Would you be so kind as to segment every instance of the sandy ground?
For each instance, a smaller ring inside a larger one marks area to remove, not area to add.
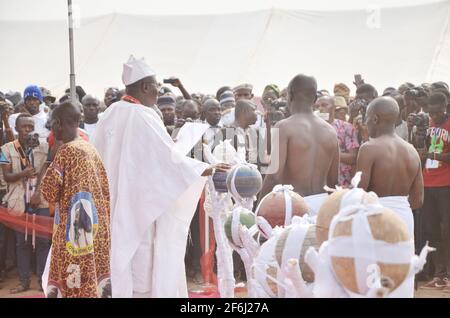
[[[8,274],[4,282],[0,284],[0,298],[13,298],[36,297],[43,297],[43,293],[38,290],[38,281],[35,275],[32,276],[31,288],[27,291],[22,293],[16,294],[10,294],[10,289],[16,287],[18,283],[18,275],[16,271],[12,271],[8,273]],[[426,291],[420,289],[416,291],[415,296],[417,298],[450,298],[450,293],[445,293],[438,291]],[[188,285],[188,289],[192,292],[201,291],[204,285],[195,283],[189,280]],[[245,298],[246,293],[242,291],[236,291],[236,298]],[[424,283],[419,283],[420,285]]]

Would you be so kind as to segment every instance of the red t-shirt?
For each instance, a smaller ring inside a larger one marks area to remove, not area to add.
[[[423,171],[424,187],[441,187],[450,186],[450,164],[440,161],[433,161],[428,158]],[[430,119],[430,126],[427,132],[427,136],[431,142],[428,151],[430,153],[450,153],[450,117],[448,117],[446,121],[441,125],[437,125]]]

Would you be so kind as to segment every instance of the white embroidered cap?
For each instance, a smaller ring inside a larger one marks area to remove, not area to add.
[[[131,54],[129,59],[123,66],[122,80],[125,86],[130,85],[146,77],[154,76],[156,75],[155,71],[151,69],[149,65],[145,62],[144,58],[137,59]]]

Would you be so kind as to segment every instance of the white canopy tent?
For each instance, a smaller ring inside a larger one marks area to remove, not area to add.
[[[230,1],[226,3],[201,0],[193,1],[173,0],[169,2],[136,0],[120,1],[102,1],[74,0],[75,30],[75,60],[76,82],[88,92],[101,97],[108,86],[122,87],[121,80],[122,63],[132,54],[138,57],[145,56],[150,65],[158,72],[158,79],[173,75],[180,77],[190,92],[215,93],[220,86],[249,82],[254,84],[256,94],[260,94],[265,84],[274,83],[284,88],[295,74],[302,73],[316,76],[320,88],[332,90],[334,82],[343,82],[352,87],[353,74],[358,73],[380,90],[388,86],[397,86],[406,81],[417,83],[441,80],[450,82],[450,28],[448,24],[450,13],[450,1],[415,0],[373,1],[339,1],[323,0],[314,2],[285,0],[275,1]],[[0,36],[2,43],[0,54],[0,91],[15,90],[22,91],[26,85],[33,83],[47,87],[59,96],[69,85],[69,55],[67,21],[67,2],[59,0],[22,0],[12,1],[0,0]]]

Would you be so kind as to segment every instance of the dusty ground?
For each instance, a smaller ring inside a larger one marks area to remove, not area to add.
[[[18,282],[18,276],[16,271],[12,271],[8,273],[7,277],[3,283],[0,283],[0,298],[8,298],[37,297],[43,297],[43,293],[38,290],[38,285],[37,278],[34,274],[32,278],[31,289],[25,292],[18,294],[10,294],[9,290],[17,286]],[[415,294],[415,298],[450,298],[450,293],[445,293],[438,291],[427,291],[418,289]],[[188,289],[192,292],[197,292],[201,291],[204,285],[195,283],[189,280],[188,285]],[[237,298],[245,298],[245,292],[237,290],[236,295]]]

